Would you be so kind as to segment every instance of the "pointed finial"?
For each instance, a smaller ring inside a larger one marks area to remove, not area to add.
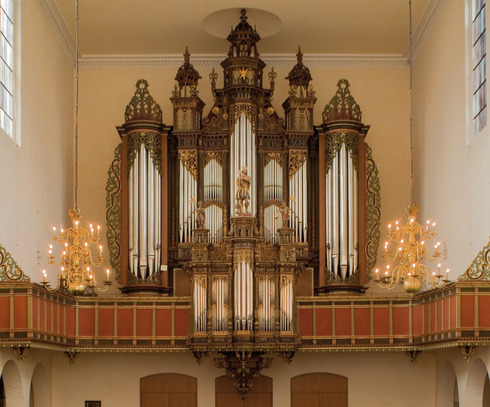
[[[185,53],[183,54],[184,56],[184,61],[185,65],[189,65],[190,61],[190,53],[188,52],[188,48],[186,45]]]
[[[246,15],[246,9],[242,9],[241,12],[241,19],[242,21],[246,21],[248,17]]]
[[[296,54],[297,58],[297,62],[298,64],[302,64],[302,59],[303,55],[301,51],[301,47],[299,45],[298,49],[298,53]]]

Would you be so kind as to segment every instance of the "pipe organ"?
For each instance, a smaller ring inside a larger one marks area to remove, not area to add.
[[[265,63],[261,60],[256,45],[260,37],[247,21],[244,11],[239,22],[227,38],[230,44],[227,58],[221,63],[223,88],[218,87],[219,74],[213,69],[210,79],[214,102],[208,114],[203,116],[204,103],[199,97],[198,84],[201,77],[190,61],[190,55],[186,48],[183,65],[177,71],[175,88],[170,99],[173,107],[173,127],[164,126],[160,108],[149,94],[147,81],[138,81],[136,94],[128,106],[125,124],[118,128],[123,142],[121,152],[121,262],[120,281],[126,293],[150,291],[172,294],[171,284],[174,270],[184,270],[191,280],[192,313],[190,343],[197,351],[214,347],[226,350],[234,345],[272,347],[289,351],[297,345],[296,283],[305,267],[315,268],[314,282],[316,293],[331,290],[363,291],[366,278],[366,148],[364,140],[368,127],[362,124],[360,108],[350,93],[348,81],[340,80],[336,94],[325,108],[321,126],[313,125],[314,108],[317,98],[311,86],[312,77],[299,49],[296,62],[286,79],[289,84],[289,95],[283,104],[284,120],[272,105],[276,76],[273,69],[264,75]],[[265,87],[264,76],[269,78],[269,88]]]

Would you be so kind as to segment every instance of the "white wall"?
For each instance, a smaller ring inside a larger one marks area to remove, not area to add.
[[[71,168],[73,131],[73,69],[68,59],[37,0],[22,0],[21,7],[22,30],[21,35],[21,93],[21,146],[17,146],[15,142],[0,133],[0,190],[2,194],[0,201],[0,244],[6,248],[27,274],[37,280],[41,278],[41,265],[38,266],[38,256],[42,255],[42,263],[46,265],[47,246],[52,235],[51,226],[60,224],[72,202],[72,172]]]
[[[440,239],[446,241],[449,265],[452,269],[451,278],[456,278],[464,272],[476,255],[488,241],[490,226],[490,213],[488,209],[490,201],[490,129],[474,138],[469,134],[466,119],[466,90],[467,84],[465,36],[465,2],[460,0],[447,0],[442,2],[441,9],[426,40],[418,53],[414,62],[414,88],[415,191],[416,201],[420,203],[422,215],[437,220]]]

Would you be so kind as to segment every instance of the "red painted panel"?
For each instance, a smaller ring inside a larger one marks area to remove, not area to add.
[[[335,323],[336,335],[341,336],[351,336],[351,308],[335,308]]]
[[[33,313],[33,328],[34,330],[38,330],[38,324],[39,320],[38,317],[39,299],[37,297],[33,297],[32,305]]]
[[[27,296],[14,296],[14,329],[27,329]]]
[[[189,309],[175,309],[175,336],[186,336],[189,332]]]
[[[8,330],[10,326],[10,300],[8,296],[4,297],[2,297],[4,296],[0,297],[0,329],[4,330]]]
[[[136,321],[137,337],[148,337],[152,335],[152,326],[153,314],[151,309],[137,309]]]
[[[332,336],[332,312],[331,308],[316,308],[316,336]]]
[[[75,335],[75,310],[74,308],[70,306],[66,306],[65,308],[66,312],[66,336],[69,337],[74,337]]]
[[[117,308],[117,332],[119,337],[129,337],[133,336],[133,308]]]
[[[156,337],[167,337],[171,336],[172,311],[168,308],[156,308]]]
[[[42,299],[41,299],[39,303],[40,311],[40,328],[39,328],[41,332],[45,332],[46,330],[46,321],[45,316],[46,304],[46,300]]]
[[[46,316],[47,327],[46,329],[48,333],[52,333],[53,322],[52,319],[53,315],[52,311],[53,305],[52,301],[47,301],[46,314],[45,318]]]
[[[64,331],[65,320],[64,319],[64,314],[65,306],[61,304],[60,303],[58,307],[59,311],[58,315],[59,321],[59,335],[63,335]]]
[[[450,310],[450,300],[451,299],[447,298],[443,300],[444,306],[444,320],[443,318],[444,326],[444,330],[448,330],[450,321],[449,322]]]
[[[461,303],[461,328],[470,328],[474,327],[474,297],[467,295],[463,295],[460,297]]]
[[[98,308],[98,333],[99,337],[114,337],[114,308]]]
[[[436,320],[435,307],[435,303],[433,302],[429,304],[430,320],[430,324],[429,328],[431,333],[436,332]]]
[[[374,310],[374,335],[379,336],[389,336],[389,311],[388,307],[379,308],[375,307]]]
[[[94,337],[95,333],[95,309],[91,308],[79,308],[79,328],[78,332],[80,337]]]
[[[370,336],[370,309],[366,308],[356,308],[354,311],[354,320],[355,325],[354,327],[356,336]]]
[[[436,317],[437,325],[436,327],[437,331],[441,331],[442,329],[443,311],[443,305],[441,300],[440,299],[437,303],[437,313]]]
[[[409,335],[409,306],[405,307],[393,307],[393,335]]]
[[[424,304],[424,334],[428,334],[430,332],[430,328],[429,324],[430,320],[430,308],[429,304]]]
[[[456,313],[457,307],[457,302],[456,297],[452,297],[450,301],[451,301],[451,328],[454,329],[456,328],[457,322],[457,311]]]
[[[480,295],[479,298],[479,309],[478,307],[479,315],[479,327],[482,329],[486,329],[490,328],[490,296],[486,295]]]
[[[416,335],[422,335],[423,331],[423,307],[419,305],[417,305],[413,307],[413,334]]]
[[[312,336],[313,334],[313,313],[312,309],[306,309],[302,308],[304,309],[299,309],[299,315],[300,335],[303,336]]]

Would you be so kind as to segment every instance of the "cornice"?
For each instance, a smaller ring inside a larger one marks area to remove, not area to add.
[[[305,54],[303,58],[304,64],[311,68],[400,68],[404,69],[408,67],[408,62],[406,58],[400,55],[378,54]],[[183,58],[181,54],[170,54],[166,55],[85,55],[80,58],[80,67],[90,69],[111,69],[134,68],[172,68],[176,69],[183,64]],[[296,62],[296,54],[262,54],[261,57],[269,66],[291,68]],[[216,67],[226,58],[226,54],[192,54],[192,64],[197,67]]]
[[[413,31],[413,50],[412,59],[416,59],[415,58],[418,52],[422,47],[425,41],[429,34],[434,22],[438,15],[441,9],[444,2],[443,0],[429,0],[416,26]],[[403,53],[403,56],[407,59],[409,58],[410,50],[410,45],[408,40]]]
[[[53,0],[38,0],[54,31],[63,49],[66,53],[70,61],[74,65],[75,63],[75,44],[74,40],[60,11],[55,1]]]

